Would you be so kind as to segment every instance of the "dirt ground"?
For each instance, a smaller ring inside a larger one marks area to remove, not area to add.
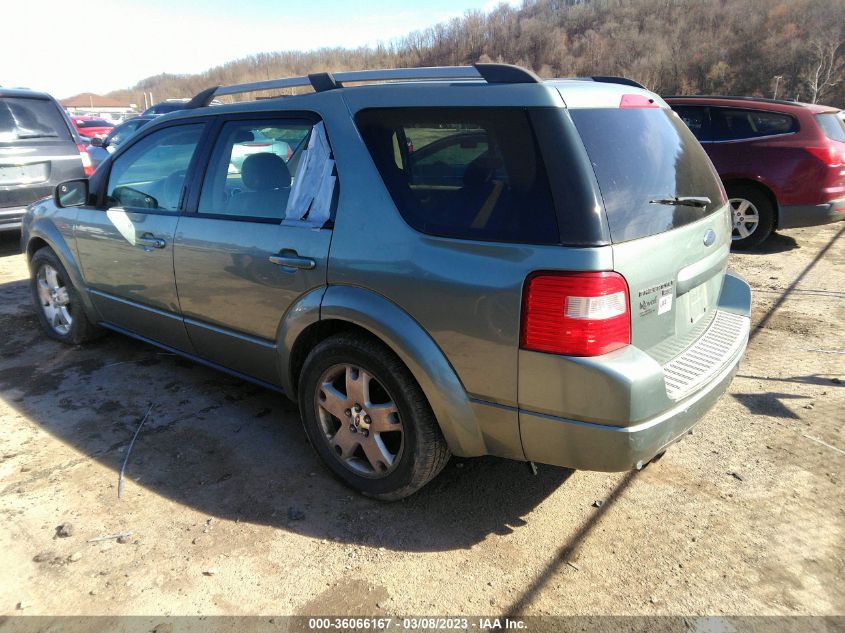
[[[732,264],[754,288],[753,341],[730,391],[686,439],[641,472],[605,474],[540,466],[536,477],[525,464],[490,458],[451,461],[441,476],[417,495],[400,503],[384,504],[357,496],[331,478],[308,446],[295,409],[280,396],[114,334],[83,348],[66,347],[42,337],[30,307],[26,266],[13,236],[4,236],[0,249],[0,614],[272,614],[460,615],[465,614],[745,614],[750,615],[845,614],[845,327],[845,223],[775,234],[760,253],[732,255]],[[135,429],[151,404],[149,417],[132,450],[121,500],[117,497],[118,472]],[[98,537],[132,532],[128,538],[89,542]],[[58,536],[57,526],[69,524],[69,536]]]

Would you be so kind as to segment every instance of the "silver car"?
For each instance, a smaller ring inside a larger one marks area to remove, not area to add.
[[[53,198],[33,205],[25,218],[22,243],[31,267],[34,306],[47,336],[77,345],[107,329],[134,337],[278,391],[298,402],[306,434],[326,467],[352,488],[381,499],[397,499],[413,493],[439,473],[451,455],[490,456],[611,472],[641,467],[686,434],[727,389],[747,346],[750,305],[750,286],[727,269],[731,235],[730,207],[711,163],[689,130],[658,96],[627,79],[541,80],[525,69],[498,64],[457,67],[330,73],[207,90],[192,101],[194,107],[156,118],[109,156],[91,178],[62,183]],[[249,153],[236,173],[229,169],[234,149],[243,139],[270,128],[293,148],[287,159],[272,151]],[[203,108],[216,95],[290,86],[312,86],[310,94]]]

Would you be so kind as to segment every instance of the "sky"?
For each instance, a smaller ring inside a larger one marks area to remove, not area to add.
[[[500,3],[494,0],[368,0],[346,2],[339,0],[164,0],[101,0],[86,4],[64,0],[4,1],[2,35],[0,39],[0,86],[25,87],[48,92],[61,99],[83,92],[103,93],[133,86],[138,80],[161,73],[195,73],[254,53],[284,50],[309,50],[332,46],[353,47],[384,42],[462,15],[468,10],[489,11]],[[519,6],[522,1],[512,0],[503,3]]]

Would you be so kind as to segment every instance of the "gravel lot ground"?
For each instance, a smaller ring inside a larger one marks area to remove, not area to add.
[[[114,334],[84,348],[66,347],[42,337],[30,307],[25,260],[17,252],[16,236],[3,236],[0,254],[0,614],[371,614],[748,614],[845,614],[845,328],[845,223],[773,235],[761,253],[732,255],[732,265],[754,286],[753,336],[747,357],[729,392],[686,439],[641,472],[608,474],[541,467],[535,477],[524,464],[489,458],[451,461],[442,475],[415,497],[388,505],[354,495],[327,474],[306,442],[295,408],[282,397]],[[138,421],[153,407],[132,451],[122,498],[117,497],[118,472]],[[88,539],[129,532],[129,538],[90,543]],[[65,537],[56,528],[70,524]]]

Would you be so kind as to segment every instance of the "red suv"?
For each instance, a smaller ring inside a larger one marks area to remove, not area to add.
[[[733,245],[739,249],[757,246],[775,229],[818,225],[845,219],[845,125],[837,108],[786,101],[741,97],[697,96],[675,96],[665,98],[703,145],[721,177],[733,208]]]

